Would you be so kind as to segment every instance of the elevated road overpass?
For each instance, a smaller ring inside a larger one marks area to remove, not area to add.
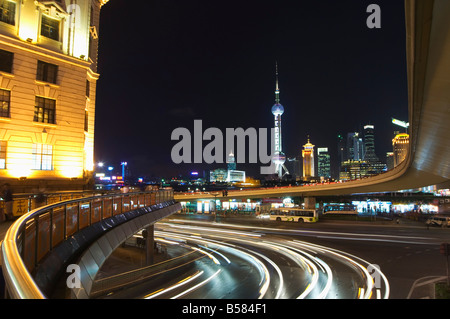
[[[227,197],[234,198],[251,198],[289,196],[307,196],[340,195],[361,193],[387,192],[421,187],[438,184],[450,184],[450,0],[406,0],[405,4],[406,26],[406,47],[407,59],[409,126],[410,144],[409,152],[406,158],[399,166],[385,173],[369,178],[341,183],[279,188],[230,191]],[[175,200],[189,200],[214,198],[214,194],[201,194],[181,195],[177,194]]]

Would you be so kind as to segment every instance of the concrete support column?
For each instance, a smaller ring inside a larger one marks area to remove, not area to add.
[[[151,225],[144,229],[143,234],[145,233],[144,237],[145,237],[146,260],[146,264],[149,265],[153,264],[154,260],[154,225]]]
[[[316,198],[314,197],[305,197],[304,200],[304,205],[305,203],[304,208],[307,209],[314,209],[316,204]]]

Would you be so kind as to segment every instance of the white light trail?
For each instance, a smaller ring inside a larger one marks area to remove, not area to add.
[[[221,272],[221,269],[218,269],[213,275],[196,285],[190,288],[175,296],[170,299],[176,299],[189,293],[204,285],[214,278],[215,277]]]

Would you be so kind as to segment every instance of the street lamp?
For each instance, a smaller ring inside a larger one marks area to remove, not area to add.
[[[127,162],[121,162],[122,170],[122,179],[124,183],[125,181],[125,166],[127,166]]]

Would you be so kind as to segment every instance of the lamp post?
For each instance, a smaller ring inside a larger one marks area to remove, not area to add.
[[[127,166],[127,162],[121,162],[122,170],[122,179],[124,183],[125,181],[125,166]]]

